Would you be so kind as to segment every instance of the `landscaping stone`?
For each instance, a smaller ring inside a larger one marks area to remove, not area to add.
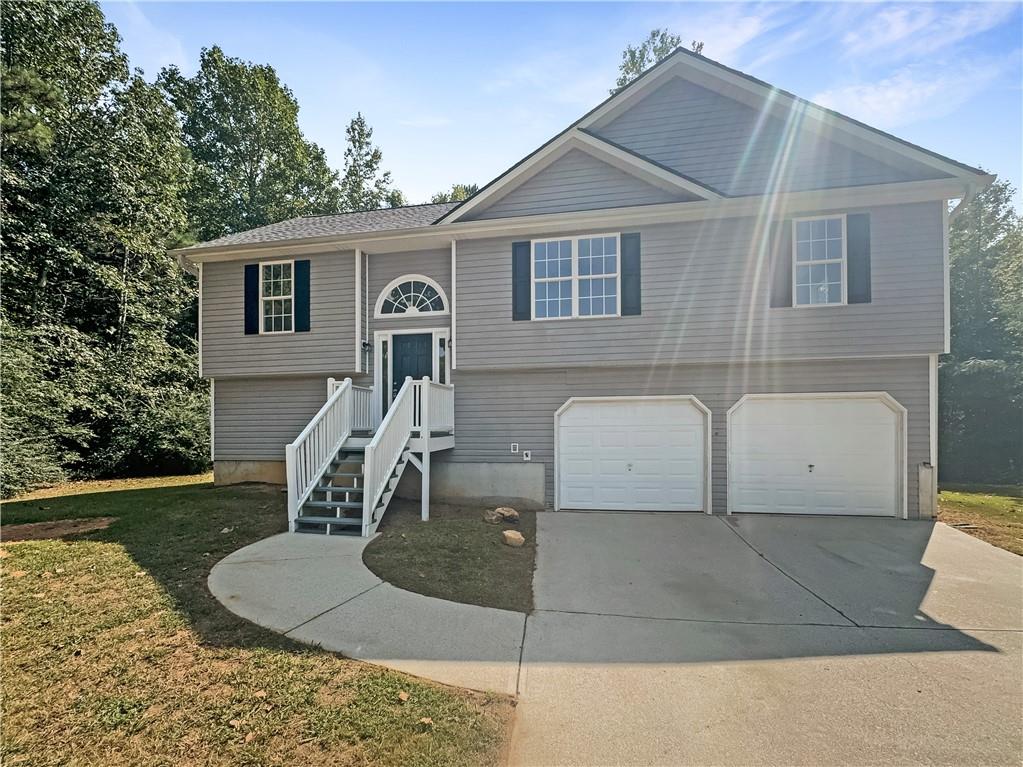
[[[524,536],[519,532],[515,530],[506,530],[502,532],[503,538],[503,542],[507,545],[514,547],[522,547],[525,542]]]
[[[495,510],[496,513],[501,515],[503,521],[508,523],[517,524],[520,518],[519,513],[514,508],[506,507],[500,507]]]
[[[500,513],[500,509],[489,509],[484,511],[483,516],[484,521],[490,524],[500,524],[504,519],[503,515]]]

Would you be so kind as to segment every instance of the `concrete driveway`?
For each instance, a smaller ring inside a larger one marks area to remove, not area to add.
[[[527,619],[518,685],[520,699],[510,761],[515,765],[1018,764],[1023,760],[1023,559],[940,524],[873,519],[562,512],[538,515],[538,565],[534,583],[536,612]]]

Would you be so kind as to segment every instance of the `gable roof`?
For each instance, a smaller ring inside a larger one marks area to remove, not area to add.
[[[458,203],[447,202],[368,210],[346,213],[303,216],[222,237],[195,245],[190,250],[230,245],[244,245],[275,242],[314,237],[405,229],[431,225],[437,217],[454,208]]]
[[[497,195],[519,176],[529,172],[533,164],[542,160],[546,153],[572,136],[586,135],[611,145],[624,152],[631,152],[638,161],[656,165],[667,171],[680,174],[678,170],[663,165],[595,134],[594,127],[607,122],[629,105],[641,99],[665,79],[683,71],[697,71],[722,83],[741,88],[778,108],[798,111],[806,126],[832,131],[836,129],[850,135],[851,139],[863,141],[932,167],[945,174],[966,179],[973,183],[983,183],[993,178],[986,172],[919,146],[832,110],[818,105],[740,71],[726,66],[696,53],[680,48],[651,67],[619,91],[606,99],[564,130],[480,189],[477,193],[440,216],[435,223],[450,223],[458,220],[471,209],[478,208]],[[725,196],[720,191],[689,177],[689,180],[713,194],[711,198]]]

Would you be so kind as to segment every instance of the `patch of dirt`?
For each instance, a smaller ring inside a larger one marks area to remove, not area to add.
[[[93,518],[60,520],[4,526],[1,534],[4,543],[61,538],[107,528],[118,518],[114,517],[97,517]]]

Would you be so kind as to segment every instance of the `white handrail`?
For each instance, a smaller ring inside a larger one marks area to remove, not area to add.
[[[372,521],[372,513],[386,489],[392,473],[408,444],[411,435],[415,402],[413,393],[414,385],[411,377],[407,377],[380,424],[371,442],[365,447],[363,472],[364,482],[362,534],[367,537]]]
[[[373,431],[377,425],[373,404],[373,393],[375,389],[371,386],[367,387],[352,385],[353,399],[353,415],[352,426],[353,430],[360,430]],[[343,385],[343,381],[339,381],[331,377],[327,379],[327,392],[328,398],[339,388]]]
[[[294,531],[299,509],[312,492],[323,473],[335,457],[341,445],[350,435],[353,428],[353,405],[354,397],[351,378],[347,378],[335,390],[316,414],[293,442],[286,446],[286,466],[288,486],[288,506],[289,528]]]

